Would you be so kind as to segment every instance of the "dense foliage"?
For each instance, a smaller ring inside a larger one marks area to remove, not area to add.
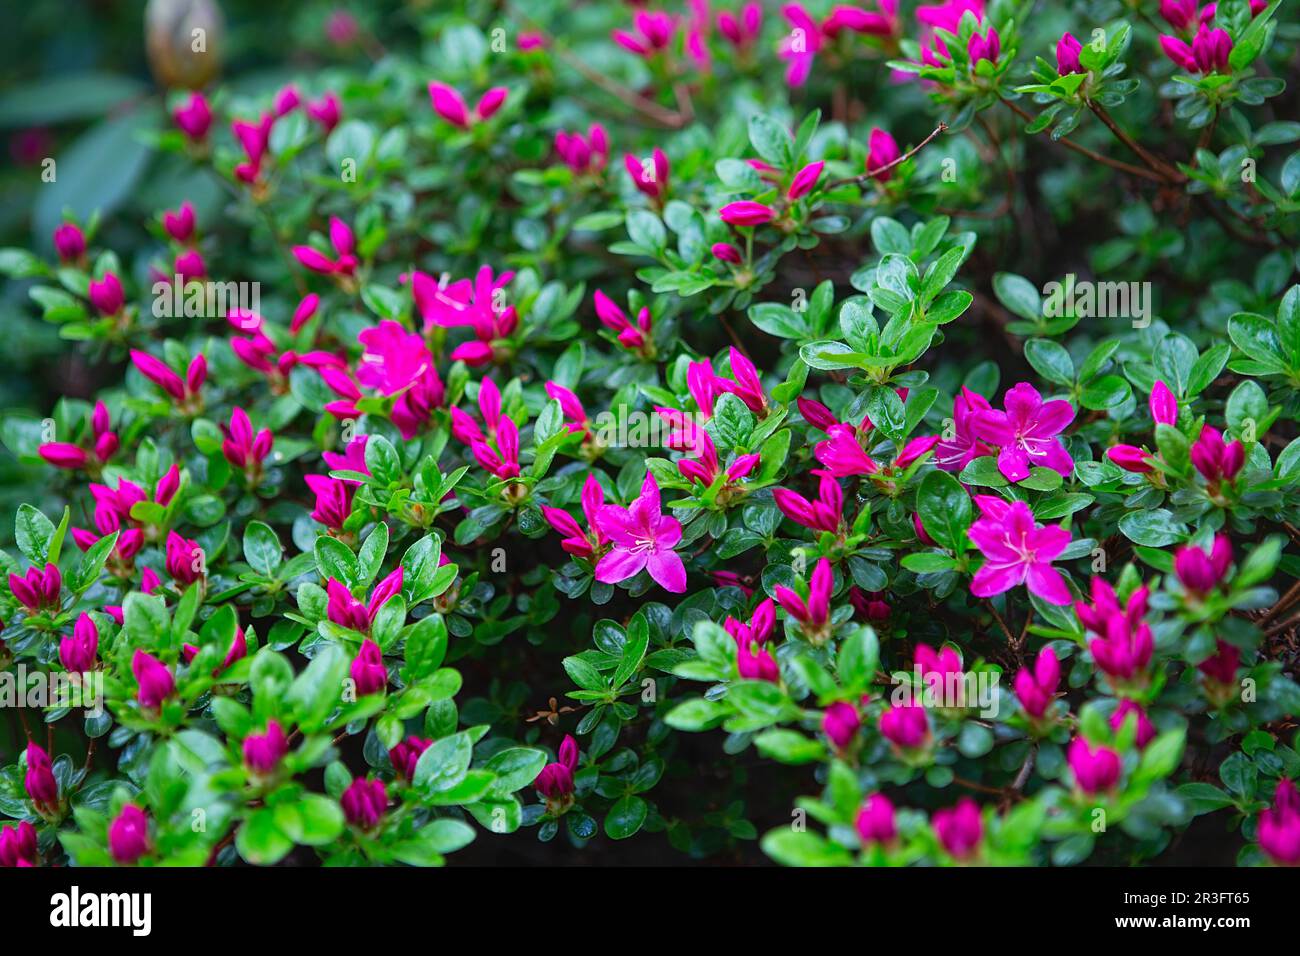
[[[9,307],[54,330],[76,373],[65,398],[4,418],[15,519],[0,602],[3,697],[0,864],[268,864],[315,855],[328,864],[437,864],[472,842],[563,840],[587,854],[631,837],[728,860],[755,841],[775,861],[793,865],[1136,862],[1160,858],[1190,826],[1245,864],[1300,865],[1297,729],[1300,543],[1300,151],[1293,76],[1300,30],[1277,0],[1035,2],[1003,0],[845,5],[471,3],[304,13],[282,40],[303,50],[291,83],[262,74],[228,85],[214,78],[222,42],[211,3],[178,4],[181,28],[149,36],[165,98],[129,97],[57,157],[57,174],[32,186],[35,242],[0,250]],[[64,78],[13,93],[0,111],[49,96],[52,123],[80,120],[86,93]]]

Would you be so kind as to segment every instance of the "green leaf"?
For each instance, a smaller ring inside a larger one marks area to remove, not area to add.
[[[607,835],[612,839],[618,840],[630,837],[640,830],[648,815],[648,805],[644,799],[634,795],[628,795],[617,801],[610,809],[605,819],[604,828]]]
[[[262,521],[249,521],[244,533],[243,546],[245,559],[254,570],[268,577],[274,577],[276,569],[281,565],[283,548],[274,530]]]
[[[970,497],[957,479],[948,472],[934,470],[925,475],[918,490],[917,503],[922,525],[931,538],[949,550],[960,552],[965,549],[966,533],[972,521],[972,503]]]
[[[50,544],[55,532],[55,527],[48,517],[31,505],[24,503],[18,509],[15,520],[15,539],[19,548],[32,564],[42,568],[47,562]]]

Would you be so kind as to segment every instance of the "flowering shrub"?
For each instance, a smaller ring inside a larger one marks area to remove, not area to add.
[[[147,159],[182,185],[168,206],[135,211],[129,190],[0,255],[0,268],[92,374],[53,405],[7,416],[2,439],[27,475],[4,564],[0,653],[10,714],[0,775],[0,865],[267,864],[315,856],[329,864],[436,864],[473,842],[563,839],[588,852],[642,832],[696,858],[755,842],[780,864],[1033,864],[1156,860],[1189,825],[1227,841],[1241,864],[1300,865],[1297,638],[1300,627],[1300,284],[1300,155],[1289,74],[1300,32],[1275,0],[1035,4],[1013,0],[768,5],[695,1],[671,5],[531,3],[332,15],[327,65],[269,89],[169,76],[166,108],[145,116]]]

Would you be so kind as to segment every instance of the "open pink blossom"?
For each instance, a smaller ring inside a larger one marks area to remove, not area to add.
[[[674,549],[682,537],[682,526],[676,518],[662,514],[659,488],[653,476],[647,471],[640,495],[628,508],[611,505],[602,506],[598,514],[598,524],[602,533],[612,542],[614,548],[599,561],[595,573],[596,580],[611,584],[623,581],[646,569],[654,580],[670,592],[683,593],[686,589],[686,571],[681,557]]]
[[[1071,534],[1065,528],[1053,525],[1043,526],[1037,524],[1028,505],[1023,501],[1008,502],[995,496],[978,495],[973,499],[983,515],[969,529],[969,536],[986,558],[985,564],[976,573],[971,584],[971,593],[978,597],[993,597],[1023,583],[1034,594],[1053,604],[1065,605],[1071,602],[1070,592],[1062,576],[1050,563],[1071,543]]]
[[[1031,467],[1038,466],[1050,468],[1065,476],[1069,475],[1073,467],[1073,460],[1057,436],[1074,420],[1074,407],[1066,400],[1043,401],[1039,392],[1031,384],[1022,382],[1010,389],[1004,398],[1005,412],[991,409],[979,411],[974,418],[974,432],[978,438],[1000,447],[998,459],[999,470],[1008,480],[1019,481],[1029,476]]]

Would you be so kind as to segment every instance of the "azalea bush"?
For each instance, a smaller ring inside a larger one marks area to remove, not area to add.
[[[12,410],[2,423],[13,516],[0,607],[5,719],[0,726],[0,864],[15,865],[441,864],[447,857],[617,860],[625,844],[671,847],[672,858],[801,865],[1028,865],[1205,860],[1300,865],[1297,638],[1300,627],[1300,150],[1293,74],[1300,28],[1279,0],[899,3],[486,3],[306,8],[275,32],[289,64],[277,75],[216,69],[267,12],[237,8],[245,30],[222,29],[215,4],[151,4],[151,61],[162,92],[115,104],[135,169],[95,125],[69,146],[55,180],[27,170],[36,234],[0,251],[14,321],[49,330],[78,371],[57,399]],[[89,154],[112,194],[67,185]]]

